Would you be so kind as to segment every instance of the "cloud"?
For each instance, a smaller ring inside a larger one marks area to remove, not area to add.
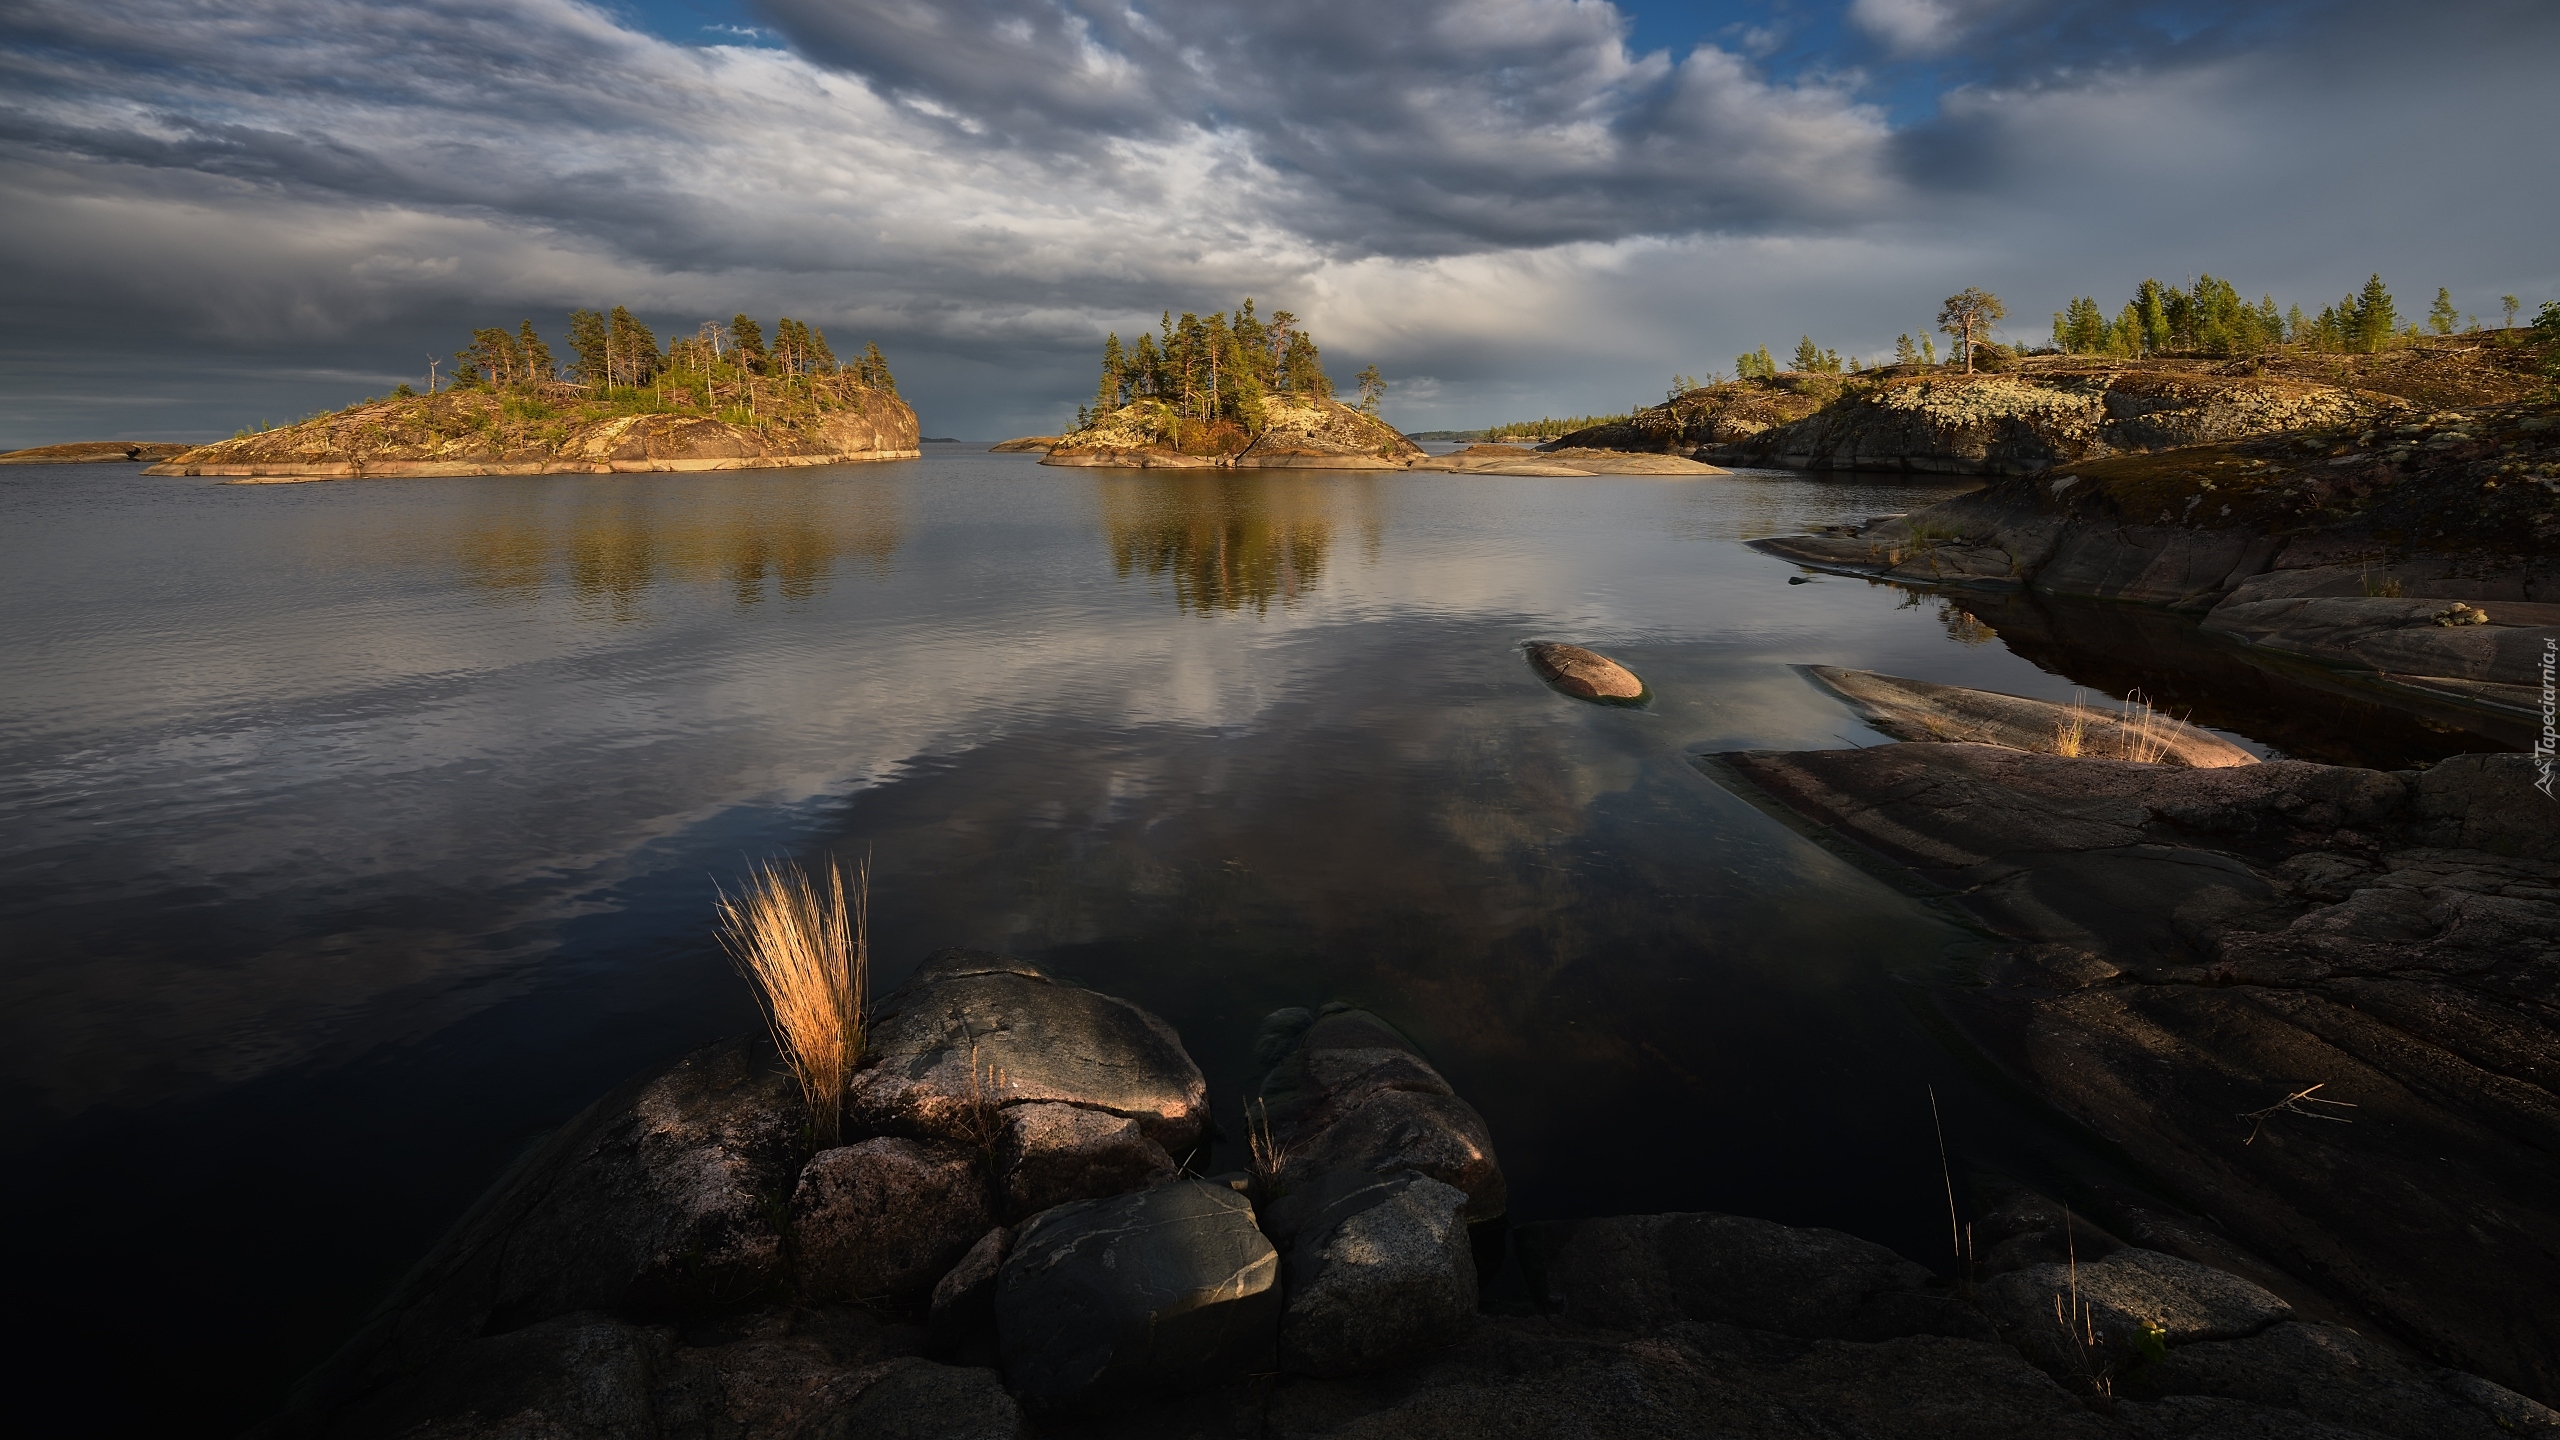
[[[0,342],[0,434],[55,440],[54,401],[98,388],[75,369],[115,363],[205,396],[149,422],[226,430],[277,375],[361,372],[455,344],[468,325],[618,302],[676,329],[730,310],[785,311],[887,347],[934,433],[1046,427],[1083,396],[1098,334],[1251,294],[1307,315],[1336,354],[1434,380],[1435,410],[1394,413],[1417,425],[1493,419],[1473,406],[1611,406],[1742,349],[1807,333],[1864,353],[1923,323],[1936,294],[1987,283],[2028,316],[2075,293],[2203,266],[2284,295],[2325,296],[2371,269],[2496,293],[2551,286],[2549,190],[2521,182],[2556,113],[2530,62],[2560,43],[2560,12],[2528,3],[2125,6],[2082,0],[1860,0],[1787,42],[1640,48],[1625,9],[1597,0],[1496,0],[1135,7],[1089,0],[761,0],[756,21],[777,44],[665,40],[573,0],[445,0],[428,10],[376,0],[21,0],[0,18],[0,302],[14,318]],[[353,398],[312,380],[303,409]],[[2439,208],[2459,194],[2467,222],[2448,234]],[[89,337],[66,365],[65,327]]]

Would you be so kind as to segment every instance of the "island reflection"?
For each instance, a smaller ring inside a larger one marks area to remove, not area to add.
[[[641,617],[648,594],[661,585],[720,586],[743,608],[775,595],[787,603],[805,601],[822,592],[839,559],[857,559],[883,574],[903,538],[902,488],[889,478],[812,472],[670,477],[664,482],[617,479],[592,488],[492,489],[460,518],[452,543],[461,575],[475,590],[508,603],[533,604],[561,585],[581,617],[622,621]]]
[[[1169,581],[1176,606],[1185,613],[1266,612],[1275,600],[1286,608],[1312,589],[1322,574],[1343,510],[1354,510],[1373,547],[1379,526],[1374,485],[1345,477],[1276,471],[1098,473],[1097,492],[1116,573],[1125,580],[1135,573]]]

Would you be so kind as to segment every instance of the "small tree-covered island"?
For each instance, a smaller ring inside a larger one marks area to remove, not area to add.
[[[917,457],[920,428],[875,343],[850,362],[839,360],[819,328],[785,316],[768,339],[761,324],[744,314],[705,325],[665,346],[623,306],[608,311],[576,310],[570,316],[571,361],[565,373],[529,319],[516,332],[484,327],[454,356],[449,386],[431,369],[425,394],[411,386],[282,428],[249,431],[177,455],[147,472],[268,481],[400,476],[697,471],[802,466]]]
[[[1079,412],[1077,428],[1050,447],[1043,464],[1080,466],[1403,469],[1425,456],[1420,447],[1377,417],[1385,386],[1374,364],[1360,374],[1361,400],[1356,407],[1337,399],[1315,343],[1287,309],[1260,316],[1250,296],[1232,313],[1163,315],[1158,336],[1142,335],[1129,347],[1113,332],[1105,342],[1100,380],[1093,406]]]

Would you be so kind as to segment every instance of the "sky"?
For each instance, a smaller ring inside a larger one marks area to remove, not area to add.
[[[816,322],[840,351],[880,343],[930,436],[1054,433],[1091,394],[1102,336],[1253,299],[1302,316],[1338,382],[1374,362],[1390,381],[1386,417],[1410,431],[1622,409],[1763,344],[1783,358],[1800,337],[1869,358],[1929,329],[1943,296],[1978,285],[2007,301],[2009,338],[2034,342],[2073,295],[2116,306],[2148,275],[2179,284],[2204,271],[2315,311],[2380,272],[2409,312],[2447,286],[2460,310],[2500,324],[2499,297],[2560,298],[2559,5],[2547,0],[2197,4],[2112,0],[1184,0],[270,0],[8,0],[0,20],[0,445],[101,438],[206,438],[303,416],[423,378],[476,327],[531,319],[557,342],[571,308],[628,305],[665,338],[738,311]]]

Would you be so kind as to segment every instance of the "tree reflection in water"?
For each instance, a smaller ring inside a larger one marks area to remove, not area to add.
[[[839,558],[858,558],[876,572],[885,572],[902,538],[901,488],[892,478],[813,470],[629,478],[487,490],[485,504],[471,507],[452,540],[461,575],[477,589],[508,603],[532,604],[560,581],[583,617],[626,621],[641,617],[649,593],[661,584],[724,585],[741,607],[759,604],[771,593],[790,603],[819,594]]]
[[[1116,571],[1124,580],[1136,572],[1170,581],[1175,603],[1184,612],[1251,611],[1263,615],[1274,600],[1287,607],[1316,584],[1332,542],[1337,509],[1348,497],[1364,511],[1374,510],[1374,482],[1358,477],[1283,471],[1176,472],[1097,474],[1098,494]],[[1374,517],[1363,515],[1363,529],[1375,530]]]

